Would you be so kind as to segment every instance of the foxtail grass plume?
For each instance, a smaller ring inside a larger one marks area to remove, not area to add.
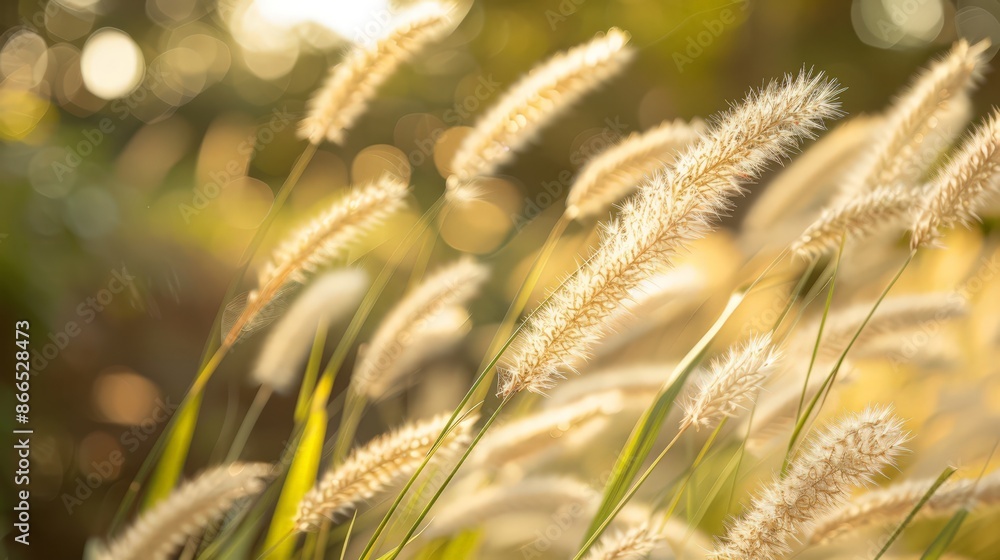
[[[881,117],[866,115],[857,115],[834,127],[806,149],[775,176],[754,200],[741,224],[744,234],[750,233],[760,237],[771,237],[775,228],[826,202],[823,198],[849,173],[852,165],[861,158],[882,123]]]
[[[380,224],[388,217],[403,208],[408,191],[408,186],[389,175],[377,181],[349,193],[303,227],[290,235],[275,251],[271,260],[261,271],[258,278],[258,288],[250,292],[240,306],[231,309],[235,319],[224,321],[224,345],[231,346],[242,336],[261,325],[260,318],[268,316],[264,312],[289,286],[304,282],[308,275],[346,253],[350,245],[368,231]]]
[[[586,560],[640,560],[646,558],[657,546],[663,540],[661,536],[651,529],[647,523],[603,537],[595,546],[593,550],[586,556]]]
[[[325,140],[338,144],[343,144],[347,131],[364,111],[379,88],[399,67],[418,53],[424,46],[440,38],[453,27],[452,10],[445,3],[427,1],[409,7],[394,16],[390,23],[391,27],[381,37],[352,47],[341,62],[334,67],[323,85],[307,103],[308,115],[299,125],[299,136],[315,145]]]
[[[930,183],[923,194],[923,200],[912,227],[911,248],[915,249],[932,244],[939,239],[941,229],[975,221],[977,209],[996,193],[1000,184],[1000,116],[1000,110],[995,109],[982,125],[965,141],[948,163]]]
[[[627,303],[629,292],[669,263],[679,248],[708,231],[714,219],[728,208],[732,197],[741,192],[737,180],[750,181],[758,177],[768,163],[784,157],[801,140],[823,126],[824,120],[839,115],[836,97],[838,90],[836,83],[803,71],[800,76],[770,83],[758,92],[751,93],[743,103],[722,114],[704,139],[684,152],[671,169],[644,184],[637,195],[625,204],[620,218],[607,226],[601,244],[588,261],[531,316],[502,364],[499,393],[506,397],[523,390],[541,393],[587,357],[591,349],[602,337],[608,316]]]
[[[855,180],[846,182],[843,195],[851,196],[875,187],[899,184],[911,184],[919,179],[938,153],[946,147],[951,138],[939,136],[955,133],[963,128],[947,121],[963,119],[968,93],[980,78],[985,64],[983,53],[987,47],[986,42],[971,46],[964,40],[957,41],[948,53],[919,74],[911,85],[883,115],[883,132],[876,136],[868,158],[859,168]]]
[[[424,531],[425,536],[432,538],[450,535],[495,519],[499,516],[512,514],[523,515],[539,512],[553,514],[564,508],[587,509],[595,505],[600,496],[594,489],[575,479],[559,476],[542,476],[525,479],[514,483],[477,490],[472,496],[467,495],[442,507],[433,520]]]
[[[357,449],[339,466],[325,474],[315,486],[301,500],[294,524],[298,532],[316,531],[324,519],[331,519],[356,507],[362,501],[370,498],[412,475],[420,465],[438,437],[448,424],[451,415],[443,414],[428,420],[406,425],[393,432],[378,437],[364,446]],[[476,417],[468,417],[456,425],[434,456],[436,461],[453,454],[467,445],[470,440],[470,432],[476,421]]]
[[[709,557],[715,559],[768,560],[781,557],[790,550],[788,540],[815,519],[825,514],[845,501],[854,487],[869,483],[886,468],[894,464],[896,458],[903,450],[902,445],[907,439],[900,420],[887,408],[874,407],[847,417],[821,433],[811,445],[791,463],[786,477],[775,481],[756,499],[745,513],[730,526],[725,539]]]
[[[414,363],[413,352],[423,353],[435,351],[435,347],[424,344],[423,335],[433,332],[436,319],[454,307],[463,305],[476,295],[489,274],[488,268],[467,257],[445,267],[428,277],[392,309],[376,331],[371,342],[365,349],[353,376],[354,390],[373,400],[385,396],[389,389],[399,384],[402,376],[409,372],[403,366],[407,363]]]
[[[878,187],[831,208],[827,208],[816,221],[811,224],[790,247],[792,252],[803,257],[817,257],[830,250],[839,246],[844,235],[856,241],[861,240],[876,231],[882,231],[902,222],[909,216],[918,199],[903,187]]]
[[[605,34],[597,37],[585,44],[556,55],[534,68],[514,85],[489,109],[477,120],[471,132],[462,142],[452,158],[449,168],[451,174],[447,180],[447,196],[449,200],[460,201],[475,197],[475,186],[470,183],[478,176],[489,175],[512,158],[515,152],[528,142],[546,125],[580,98],[617,73],[631,57],[631,51],[627,46],[629,34],[616,28],[612,28]]]
[[[317,329],[342,319],[354,310],[364,295],[369,283],[367,274],[361,269],[341,269],[325,273],[313,280],[295,300],[289,309],[277,323],[263,344],[252,371],[252,378],[255,383],[268,387],[278,393],[287,393],[298,380],[302,363],[312,347]]]
[[[561,440],[583,444],[579,436],[590,436],[597,430],[606,426],[610,418],[622,410],[623,403],[620,394],[606,393],[588,397],[520,418],[490,432],[473,454],[473,462],[477,465],[495,467],[507,464],[512,464],[554,448],[554,444]]]
[[[779,359],[780,352],[772,346],[770,333],[756,336],[737,346],[729,349],[725,356],[713,362],[707,375],[702,378],[696,391],[688,397],[684,404],[685,415],[681,421],[682,426],[693,426],[696,430],[705,429],[713,430],[724,417],[733,417],[744,406],[744,402],[753,399],[761,385],[774,369]]]
[[[651,130],[641,133],[633,133],[618,144],[597,155],[584,166],[568,191],[565,214],[568,218],[579,220],[598,215],[635,189],[643,179],[671,163],[679,152],[699,139],[707,125],[701,119],[695,119],[688,123],[680,120],[664,122]]]
[[[119,536],[106,546],[100,546],[95,555],[96,560],[166,560],[174,557],[175,551],[189,539],[204,531],[214,519],[221,516],[239,500],[259,494],[264,488],[273,468],[269,463],[235,463],[210,469],[178,487],[170,496],[145,513]]]
[[[901,521],[924,496],[934,483],[933,478],[908,481],[868,492],[854,498],[851,502],[819,520],[811,529],[808,542],[815,544],[826,542],[873,525],[895,524]],[[991,507],[1000,504],[1000,471],[995,471],[981,479],[949,480],[940,486],[918,512],[919,518],[946,516],[951,515],[961,507]]]

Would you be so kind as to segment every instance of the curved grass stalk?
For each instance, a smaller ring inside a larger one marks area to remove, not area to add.
[[[398,508],[405,496],[436,452],[441,446],[448,434],[457,424],[463,411],[472,400],[473,396],[487,378],[488,374],[496,365],[503,353],[509,347],[517,333],[517,329],[515,331],[477,377],[470,389],[456,407],[445,428],[439,436],[425,457],[421,464],[399,492],[396,498],[374,532],[359,559],[364,560],[371,555],[389,521]],[[476,438],[482,437],[481,432]]]
[[[414,521],[406,534],[401,540],[401,544],[395,548],[387,558],[387,560],[395,560],[405,546],[415,534],[418,528],[430,510],[479,442],[498,417],[501,412],[514,396],[510,395],[501,400],[496,409],[491,415],[457,462],[453,467],[441,485]]]
[[[915,255],[916,250],[912,250],[897,272],[881,293],[870,311],[840,355],[836,363],[803,413],[799,415],[788,445],[782,468],[782,475],[786,473],[791,462],[792,452],[799,437],[802,433],[810,417],[816,409],[817,405],[822,406],[821,400],[825,401],[826,396],[831,388],[833,383],[849,352],[883,300],[899,279]]]
[[[170,420],[133,479],[112,520],[110,530],[117,530],[135,501],[144,481],[154,467],[153,480],[150,485],[156,492],[151,499],[147,499],[145,507],[161,498],[177,483],[185,461],[201,401],[201,390],[228,351],[220,346],[221,323],[228,302],[232,300],[245,276],[253,257],[259,248],[273,222],[318,149],[317,145],[309,144],[300,154],[278,192],[268,214],[257,230],[241,256],[239,266],[222,300],[204,349],[196,382],[188,391],[178,410]],[[165,449],[173,454],[168,464],[159,460]]]
[[[421,238],[428,227],[441,210],[445,202],[443,195],[423,214],[385,264],[366,294],[324,370],[340,369],[379,297],[402,259],[417,240]],[[338,464],[347,456],[367,401],[365,397],[350,390],[343,410],[341,424],[337,431],[334,450],[334,464]]]
[[[780,261],[786,253],[782,252],[749,285],[731,294],[729,301],[712,326],[699,341],[678,364],[654,401],[646,410],[637,423],[619,455],[607,484],[603,500],[583,539],[589,539],[627,491],[645,459],[651,451],[662,424],[672,407],[686,380],[705,356],[709,347],[721,329],[747,296]]]
[[[801,414],[808,388],[810,379],[817,357],[821,343],[824,330],[832,303],[837,275],[842,257],[847,237],[845,233],[841,238],[840,248],[839,248],[832,273],[823,312],[820,321],[817,336],[812,351],[796,413],[796,417]]]
[[[536,286],[547,263],[563,234],[572,220],[563,213],[548,234],[531,266],[527,275],[519,288],[514,301],[508,309],[487,351],[486,356],[491,356],[498,350],[497,345],[512,334],[518,318],[525,308]],[[485,389],[474,396],[475,401],[486,398]],[[488,388],[491,383],[485,383],[483,387]],[[495,375],[495,369],[490,371]]]
[[[620,511],[624,508],[645,481],[651,474],[655,468],[691,425],[690,423],[685,423],[661,452],[618,502],[611,511],[596,528],[591,534],[574,557],[573,560],[581,560],[584,556],[597,541]]]

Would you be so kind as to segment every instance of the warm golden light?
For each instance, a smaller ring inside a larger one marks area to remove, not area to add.
[[[111,28],[104,28],[92,34],[84,46],[81,56],[81,69],[84,83],[88,90],[98,97],[109,100],[123,97],[135,89],[141,81],[145,65],[142,54],[137,44],[124,32]]]

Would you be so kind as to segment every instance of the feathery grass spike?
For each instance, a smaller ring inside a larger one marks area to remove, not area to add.
[[[826,209],[818,219],[810,225],[792,245],[791,250],[798,255],[806,257],[815,257],[838,247],[843,234],[858,241],[876,231],[883,230],[904,220],[916,204],[916,198],[904,189],[899,187],[880,187],[868,192],[857,196],[835,207]]]
[[[404,426],[395,431],[378,437],[364,446],[359,448],[342,464],[326,474],[302,500],[294,524],[299,532],[316,531],[324,519],[331,519],[354,508],[362,501],[372,497],[413,474],[448,423],[451,415],[443,414],[429,420]],[[475,425],[476,417],[470,417],[459,423],[435,455],[436,461],[465,447],[469,442],[471,428]]]
[[[926,146],[928,142],[943,143],[951,138],[936,138],[955,110],[956,106],[966,103],[965,97],[981,76],[985,62],[983,55],[987,43],[981,43],[971,46],[963,39],[954,44],[950,51],[918,75],[912,84],[885,113],[882,134],[876,135],[868,160],[859,167],[855,180],[847,183],[848,191],[843,194],[853,194],[879,186],[911,183],[918,180],[935,152],[944,146]]]
[[[709,558],[732,560],[766,560],[783,557],[790,549],[787,541],[809,523],[846,501],[852,488],[870,482],[886,468],[893,465],[907,437],[902,428],[902,422],[887,408],[874,407],[849,416],[822,432],[810,446],[792,462],[786,477],[775,481],[756,498],[746,512],[729,527],[725,540],[718,545]]]
[[[494,468],[517,461],[552,448],[554,442],[565,435],[569,437],[586,426],[594,425],[601,427],[615,414],[621,411],[623,404],[621,394],[611,392],[599,395],[592,395],[564,405],[527,416],[511,422],[487,435],[473,455],[475,464],[488,465]]]
[[[996,194],[1000,185],[1000,110],[994,110],[984,123],[969,137],[941,171],[931,182],[923,195],[923,200],[912,225],[911,247],[914,249],[934,243],[940,236],[940,229],[969,223],[976,219],[976,210],[990,197]]]
[[[586,560],[640,560],[646,557],[664,539],[647,525],[643,524],[621,532],[603,537],[591,552],[586,556]]]
[[[227,345],[233,344],[243,335],[259,326],[256,320],[281,293],[291,285],[304,282],[309,274],[345,253],[350,244],[394,213],[403,208],[408,191],[408,186],[389,175],[377,181],[349,193],[303,227],[293,233],[275,251],[271,260],[261,271],[258,278],[258,288],[248,294],[245,306],[228,329],[225,340]]]
[[[424,532],[426,537],[434,537],[450,535],[481,524],[501,515],[514,514],[529,514],[535,512],[555,513],[561,508],[585,509],[594,505],[599,496],[597,492],[582,482],[568,477],[541,476],[525,479],[513,484],[489,487],[475,492],[472,496],[465,495],[460,499],[442,508]]]
[[[600,214],[635,189],[643,179],[670,164],[683,149],[697,141],[707,125],[698,118],[689,123],[679,120],[666,122],[646,132],[631,134],[618,144],[593,157],[582,169],[570,188],[566,201],[566,215],[573,219],[583,219]]]
[[[461,259],[429,276],[394,307],[376,331],[354,373],[355,390],[373,400],[384,396],[390,388],[397,384],[407,371],[400,367],[402,357],[413,351],[434,351],[433,347],[413,348],[420,342],[422,332],[426,331],[438,316],[452,307],[462,305],[475,296],[481,286],[488,278],[488,268],[470,259]]]
[[[685,414],[680,425],[692,425],[696,430],[705,429],[712,429],[725,417],[732,417],[742,408],[745,400],[752,400],[763,382],[773,370],[779,358],[779,352],[772,347],[770,334],[764,334],[752,338],[746,342],[729,350],[725,356],[713,362],[709,373],[701,381],[697,390],[688,399],[684,405]]]
[[[587,357],[592,346],[601,338],[609,314],[627,304],[629,291],[670,263],[677,250],[692,240],[702,236],[741,188],[737,182],[756,179],[768,163],[782,159],[802,138],[809,137],[828,119],[839,115],[836,97],[839,89],[836,83],[806,72],[771,83],[748,96],[745,102],[724,113],[701,141],[684,152],[669,171],[643,184],[637,195],[625,203],[620,218],[607,226],[601,244],[587,262],[536,311],[519,334],[512,351],[503,357],[499,393],[506,396],[524,390],[541,393]]]
[[[440,38],[452,27],[450,8],[442,3],[430,1],[417,4],[395,15],[390,23],[393,27],[382,36],[354,46],[333,69],[323,85],[308,102],[308,114],[299,125],[299,136],[314,144],[319,144],[325,139],[336,144],[343,144],[348,130],[361,115],[382,84],[404,63],[410,59],[427,44]]]
[[[266,480],[271,474],[273,465],[265,463],[235,463],[210,469],[178,487],[169,497],[144,514],[132,525],[105,547],[101,547],[96,554],[97,560],[167,560],[189,538],[207,528],[209,523],[227,511],[240,499],[258,494],[264,489]]]
[[[531,140],[538,131],[577,100],[619,71],[632,54],[627,45],[630,35],[616,28],[611,28],[606,34],[600,35],[587,43],[558,54],[532,69],[528,74],[511,87],[499,100],[478,119],[469,135],[462,141],[449,166],[451,175],[447,181],[447,195],[449,200],[459,201],[475,197],[475,187],[470,183],[478,176],[489,175],[513,157],[514,152]]]
[[[854,498],[851,502],[819,520],[812,528],[808,540],[812,543],[825,542],[872,525],[899,522],[924,495],[933,483],[934,479],[922,479],[903,482],[884,488],[871,491]],[[930,498],[918,514],[920,518],[950,515],[966,505],[996,506],[1000,501],[1000,471],[996,471],[980,479],[964,479],[945,482]]]

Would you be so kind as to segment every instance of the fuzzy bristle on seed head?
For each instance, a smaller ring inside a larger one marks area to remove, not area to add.
[[[450,161],[446,195],[450,201],[466,200],[475,196],[465,190],[473,186],[475,177],[490,174],[511,159],[516,151],[529,141],[546,125],[580,98],[618,72],[631,57],[631,51],[628,47],[629,34],[616,28],[611,28],[606,34],[600,35],[589,42],[554,56],[534,68],[506,92],[499,101],[478,119],[469,135],[463,140]]]
[[[681,422],[682,426],[689,425],[697,429],[713,429],[724,417],[732,417],[743,407],[745,401],[752,400],[766,378],[770,375],[779,359],[779,352],[771,344],[770,333],[756,336],[728,351],[725,356],[713,362],[709,372],[700,382],[698,389],[687,400],[684,405],[685,414]]]
[[[434,352],[434,347],[416,348],[424,340],[421,336],[430,329],[437,318],[454,307],[462,305],[474,297],[489,275],[488,267],[467,258],[446,266],[429,276],[395,306],[376,331],[358,364],[352,381],[354,390],[370,399],[382,398],[391,388],[399,383],[406,370],[400,367],[413,352]]]
[[[603,537],[595,546],[593,550],[586,556],[586,560],[640,560],[646,557],[664,539],[647,524],[643,524],[633,528]]]
[[[429,43],[438,39],[452,28],[452,10],[443,3],[428,1],[414,5],[395,15],[390,23],[392,27],[380,38],[353,47],[339,64],[334,67],[323,85],[308,102],[308,116],[299,124],[299,136],[315,145],[325,140],[338,144],[343,143],[348,129],[353,125],[375,95],[378,88],[403,64]]]
[[[968,137],[942,170],[930,183],[923,194],[923,200],[912,225],[911,248],[915,249],[935,243],[941,235],[940,229],[973,222],[979,207],[1000,190],[1000,110],[994,109],[990,116]]]
[[[205,530],[210,522],[230,509],[238,500],[256,495],[262,491],[273,470],[273,465],[265,463],[234,463],[207,470],[179,487],[166,498],[142,514],[138,520],[106,546],[100,545],[94,556],[95,560],[166,560],[174,557],[175,551],[189,539]]]
[[[643,183],[638,193],[624,204],[620,217],[605,228],[600,247],[528,320],[501,366],[499,393],[506,398],[522,390],[542,392],[585,359],[604,333],[608,317],[628,303],[629,293],[653,274],[667,267],[678,250],[692,240],[701,237],[730,205],[731,198],[740,192],[739,181],[754,181],[769,163],[785,157],[802,138],[809,137],[824,125],[824,120],[840,115],[836,99],[839,88],[836,83],[803,71],[800,75],[771,83],[719,117],[704,138],[679,156],[673,168]]]
[[[788,541],[811,522],[846,501],[854,487],[869,483],[895,462],[907,438],[900,421],[889,408],[872,407],[859,414],[852,414],[820,433],[804,452],[793,460],[785,477],[774,482],[757,497],[746,512],[729,527],[725,538],[709,557],[715,559],[767,560],[783,557],[790,549]]]
[[[865,493],[852,499],[850,503],[823,517],[811,529],[807,542],[815,544],[826,542],[873,525],[896,523],[903,519],[924,496],[934,483],[935,479],[919,479],[907,481]],[[960,507],[991,507],[1000,503],[1000,471],[995,471],[979,479],[948,480],[938,488],[921,508],[917,515],[922,518],[951,515]]]
[[[844,235],[858,241],[876,231],[883,230],[901,222],[910,212],[917,202],[915,196],[901,187],[880,187],[823,211],[818,219],[812,223],[790,247],[792,252],[803,257],[816,257],[838,246]]]
[[[910,86],[885,113],[881,127],[884,132],[875,136],[868,158],[857,170],[853,180],[845,182],[838,204],[858,193],[880,186],[899,184],[911,184],[920,179],[927,166],[952,139],[951,135],[962,128],[948,121],[963,118],[968,93],[981,77],[985,64],[983,53],[987,47],[985,41],[971,46],[964,39],[954,44],[950,51],[918,75]]]
[[[570,189],[566,199],[566,215],[573,219],[582,219],[599,214],[636,188],[643,179],[673,162],[678,153],[699,139],[706,126],[703,120],[695,119],[689,123],[679,120],[666,122],[648,131],[641,133],[633,133],[616,145],[595,156],[582,169]]]
[[[294,525],[298,532],[316,531],[324,520],[349,511],[365,500],[370,498],[412,475],[422,462],[437,438],[449,423],[450,415],[443,414],[429,420],[408,424],[394,431],[376,438],[367,444],[355,450],[343,463],[324,475],[300,502]],[[470,415],[453,427],[447,438],[434,456],[436,461],[453,455],[469,443],[471,430],[478,417]]]
[[[347,249],[364,234],[404,207],[408,186],[390,175],[349,193],[303,227],[294,232],[275,250],[271,261],[266,264],[258,275],[258,287],[250,292],[241,306],[233,310],[234,320],[224,322],[224,345],[230,346],[243,336],[262,325],[261,318],[268,316],[267,311],[290,286],[304,282],[308,275],[346,253]]]

